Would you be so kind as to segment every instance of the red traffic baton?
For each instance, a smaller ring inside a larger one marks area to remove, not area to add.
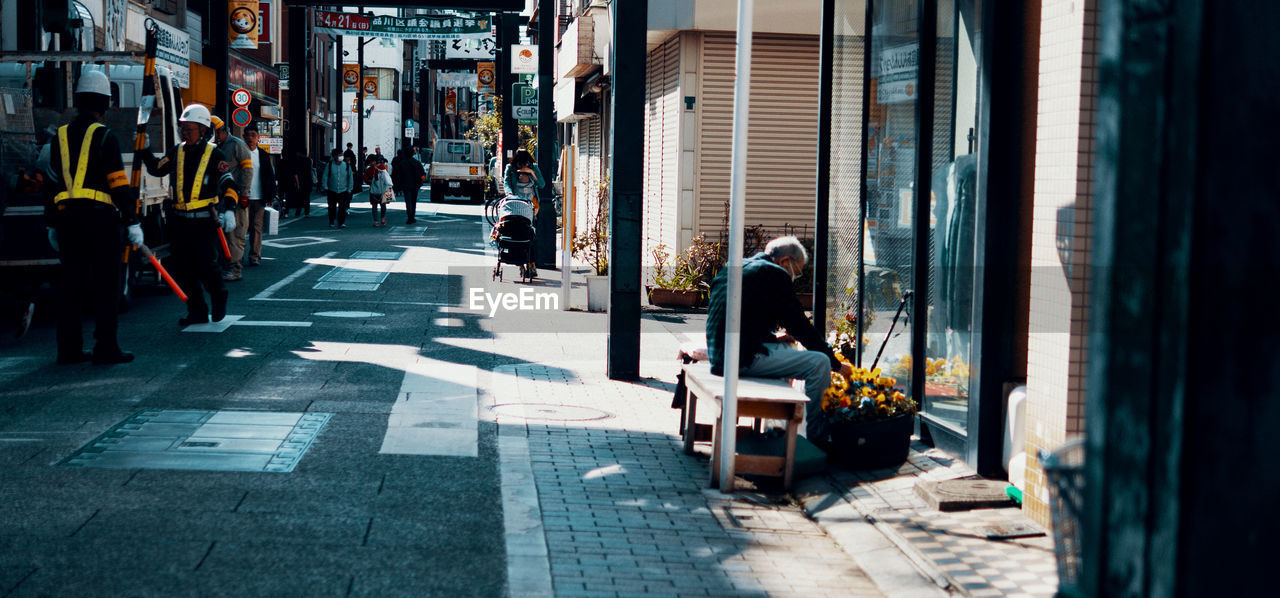
[[[224,232],[220,225],[216,229],[223,253],[227,259],[231,259],[232,255]]]
[[[147,258],[166,283],[175,293],[179,299],[185,303],[188,301],[188,297],[155,256],[153,252],[144,244],[139,244],[136,247],[143,256]]]

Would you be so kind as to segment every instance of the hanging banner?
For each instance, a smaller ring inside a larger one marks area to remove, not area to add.
[[[354,13],[315,11],[313,32],[350,36],[407,39],[425,39],[486,38],[491,36],[491,24],[488,17],[481,18],[453,16],[417,17],[399,17],[386,15],[366,16]]]
[[[258,45],[259,7],[259,0],[228,0],[229,47],[240,49],[257,49]]]
[[[257,38],[258,44],[266,44],[271,43],[271,6],[269,0],[260,0],[258,5],[259,7],[259,24]]]
[[[446,89],[445,108],[447,114],[457,114],[457,90],[453,88]]]
[[[436,88],[466,88],[474,90],[476,86],[478,77],[475,73],[443,72],[436,72]]]
[[[364,75],[362,87],[364,91],[366,99],[376,99],[378,94],[378,76],[376,75]]]
[[[354,63],[343,64],[343,92],[356,92],[360,74],[359,65]]]
[[[477,65],[477,91],[481,93],[494,93],[496,67],[494,62],[479,62]]]
[[[125,47],[125,41],[127,22],[127,0],[105,0],[104,5],[105,16],[103,25],[105,50],[110,51],[123,51]]]
[[[444,44],[446,59],[467,59],[494,60],[496,53],[496,45],[492,36],[481,38],[456,38]]]

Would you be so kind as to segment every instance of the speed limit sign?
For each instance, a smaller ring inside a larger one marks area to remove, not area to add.
[[[233,104],[239,107],[247,107],[251,100],[251,95],[246,89],[240,88],[232,92],[231,97]]]

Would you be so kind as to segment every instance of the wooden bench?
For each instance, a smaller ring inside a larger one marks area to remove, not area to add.
[[[787,421],[785,453],[783,457],[737,453],[734,457],[734,471],[741,473],[782,477],[784,488],[790,489],[792,484],[796,441],[799,426],[803,420],[808,397],[782,379],[739,377],[737,392],[737,416],[783,420]],[[704,362],[683,365],[687,390],[681,427],[685,454],[693,454],[698,398],[710,399],[722,407],[725,378],[711,374],[710,364]],[[717,416],[712,437],[711,487],[719,487],[722,417]]]

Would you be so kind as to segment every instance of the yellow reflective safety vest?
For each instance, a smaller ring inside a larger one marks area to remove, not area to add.
[[[185,147],[178,148],[177,157],[176,173],[177,191],[179,201],[175,204],[176,209],[183,211],[193,211],[204,208],[218,201],[217,196],[201,199],[200,195],[206,171],[216,145],[211,142],[207,142],[197,168],[189,196],[183,196],[185,168]]]
[[[96,130],[104,126],[99,123],[93,123],[87,127],[85,134],[80,146],[74,177],[71,171],[70,163],[68,135],[69,125],[64,125],[58,129],[58,136],[62,170],[63,184],[67,190],[54,195],[54,204],[70,199],[87,199],[100,202],[115,207],[110,195],[105,192],[85,187],[84,182],[88,166],[91,141]]]

